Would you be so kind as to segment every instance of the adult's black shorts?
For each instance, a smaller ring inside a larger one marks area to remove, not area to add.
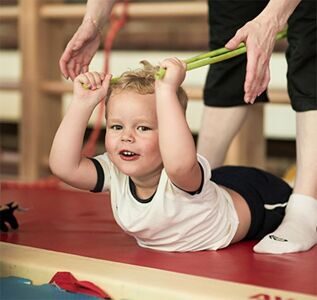
[[[316,56],[317,50],[316,43],[316,0],[302,0],[291,16],[288,21],[288,48],[286,52],[286,57],[288,65],[287,77],[288,81],[288,92],[290,96],[292,106],[295,111],[301,112],[317,109],[317,105],[316,88],[317,84],[316,71]],[[244,99],[244,83],[246,71],[246,55],[240,55],[238,57],[214,64],[210,66],[205,85],[204,94],[204,102],[206,106],[227,107],[245,105]],[[210,50],[221,48],[235,35],[236,31],[246,23],[254,18],[264,9],[268,2],[267,0],[232,1],[222,0],[209,0],[209,31],[210,37],[209,44]],[[255,102],[269,102],[266,90],[257,98]]]

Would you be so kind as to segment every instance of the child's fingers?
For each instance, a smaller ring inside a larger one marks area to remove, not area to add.
[[[87,73],[83,74],[81,74],[76,77],[74,82],[75,84],[79,84],[84,87],[89,88],[90,88],[90,83],[89,79],[86,75]]]
[[[94,80],[96,84],[96,88],[100,88],[105,77],[105,74],[104,73],[92,72],[92,74],[94,78]]]
[[[174,56],[173,61],[175,64],[176,65],[181,67],[185,69],[186,69],[187,66],[185,62],[176,57],[175,58]]]
[[[184,80],[186,72],[186,63],[175,57],[171,58],[169,58],[162,61],[160,65],[162,69],[163,68],[167,70],[162,80],[162,82],[166,83],[175,88],[178,88]]]
[[[93,90],[97,88],[96,75],[93,74],[96,72],[87,72],[86,74],[85,72],[85,76],[88,78],[89,82],[89,88]]]
[[[91,85],[91,89],[95,89],[100,88],[101,84],[101,81],[98,73],[96,72],[92,72],[88,73],[88,78],[90,79]]]
[[[103,85],[102,84],[103,79],[104,81],[105,75],[104,73],[93,72],[89,72],[85,74],[88,78],[90,82],[90,89],[94,90],[99,88]]]
[[[86,72],[86,73],[78,75],[75,80],[75,82],[80,83],[83,88],[88,89],[94,90],[100,88],[102,85],[102,83],[105,78],[105,75],[102,71],[101,73],[95,72]]]
[[[174,57],[172,58],[164,59],[160,64],[160,66],[164,68],[168,68],[174,66],[180,66],[184,68],[186,68],[186,63],[179,59],[180,58]]]
[[[172,59],[171,57],[171,61],[175,64],[178,65],[182,65],[182,61],[178,58],[177,57],[173,57]]]
[[[172,58],[167,58],[169,59],[164,59],[164,60],[160,62],[160,66],[164,68],[167,68],[175,64],[175,63]]]

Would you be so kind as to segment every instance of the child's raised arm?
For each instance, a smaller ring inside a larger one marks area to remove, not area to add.
[[[56,133],[51,149],[49,160],[50,167],[53,173],[67,183],[78,188],[90,190],[94,188],[97,180],[95,168],[90,160],[81,156],[84,134],[90,117],[94,109],[106,96],[110,81],[111,76],[95,72],[88,72],[75,78],[74,85],[74,92],[73,99]]]
[[[185,63],[176,58],[164,60],[161,64],[161,67],[166,68],[166,73],[163,79],[156,81],[156,102],[158,122],[159,140],[160,149],[163,161],[164,167],[170,179],[175,185],[184,190],[190,192],[197,191],[201,184],[201,171],[197,160],[196,149],[190,129],[187,123],[185,113],[177,97],[177,91],[185,77],[186,71],[186,67]]]

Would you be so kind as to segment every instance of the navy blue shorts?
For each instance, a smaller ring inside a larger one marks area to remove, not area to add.
[[[288,21],[288,41],[289,45],[286,53],[286,57],[288,65],[287,77],[288,81],[288,91],[293,109],[299,112],[313,110],[317,110],[317,100],[316,93],[317,79],[316,72],[317,68],[316,63],[317,44],[316,39],[317,34],[316,25],[316,0],[302,0],[291,16]],[[205,85],[204,94],[204,102],[206,106],[229,107],[241,105],[247,105],[244,101],[244,85],[246,70],[246,55],[240,55],[238,57],[214,64],[210,66]],[[264,9],[269,0],[238,1],[240,0],[209,0],[209,46],[211,50],[223,47],[235,34],[243,25],[254,18]],[[258,96],[255,102],[268,102],[267,91]]]
[[[235,166],[225,166],[212,170],[211,180],[218,184],[231,189],[237,192],[246,200],[251,212],[251,225],[245,239],[260,239],[273,231],[279,226],[283,219],[285,214],[285,209],[289,198],[292,192],[292,188],[283,180],[267,172],[256,168]]]

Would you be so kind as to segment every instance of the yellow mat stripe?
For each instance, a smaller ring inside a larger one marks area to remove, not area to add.
[[[0,271],[1,277],[8,276],[16,276],[31,279],[34,285],[48,283],[54,274],[59,271],[66,271],[70,272],[79,280],[87,280],[92,282],[104,290],[112,296],[114,300],[214,300],[236,299],[234,300],[268,299],[316,300],[316,297],[292,292],[249,285],[189,275],[120,263],[45,250],[29,247],[0,242],[0,252],[1,258]],[[266,294],[269,298],[265,297]]]

